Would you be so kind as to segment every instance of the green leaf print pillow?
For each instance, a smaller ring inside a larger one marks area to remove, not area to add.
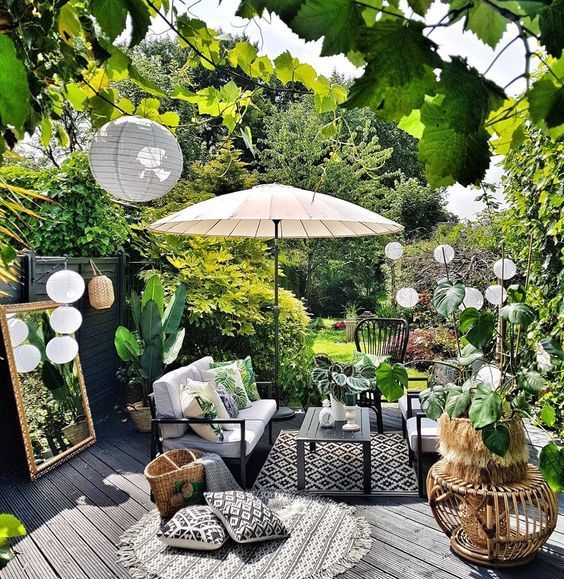
[[[244,359],[234,360],[226,362],[216,362],[211,365],[211,368],[216,368],[223,367],[228,365],[237,364],[240,371],[244,387],[250,400],[255,401],[261,399],[256,384],[256,378],[252,364],[251,356],[248,356]]]
[[[232,395],[239,410],[251,407],[252,405],[244,386],[240,370],[236,361],[234,363],[210,369],[202,372],[204,380],[212,383],[215,387],[222,386]]]

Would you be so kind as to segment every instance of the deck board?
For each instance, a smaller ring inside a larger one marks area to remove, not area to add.
[[[109,416],[97,425],[97,443],[68,462],[34,482],[0,481],[0,512],[12,512],[25,522],[29,534],[15,543],[17,556],[0,575],[4,579],[70,579],[129,578],[128,574],[116,561],[116,546],[122,533],[153,507],[149,497],[149,486],[143,474],[144,467],[149,459],[149,437],[134,432],[129,423],[122,423],[117,416]],[[426,502],[414,496],[399,497],[395,496],[351,500],[370,524],[373,543],[371,551],[353,568],[338,577],[345,579],[394,579],[517,578],[551,579],[561,575],[564,564],[564,520],[560,522],[557,530],[533,562],[522,568],[503,572],[468,564],[451,553],[448,540],[438,527]],[[248,481],[251,486],[270,450],[267,436],[263,436],[249,464]],[[385,430],[396,430],[400,428],[398,408],[386,407],[383,411]],[[298,429],[304,414],[298,414],[293,420],[275,424],[275,436],[282,429]],[[542,436],[534,431],[531,441],[536,450],[543,443]]]

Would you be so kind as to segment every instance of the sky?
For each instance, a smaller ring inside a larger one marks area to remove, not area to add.
[[[258,42],[261,52],[272,58],[287,50],[301,61],[310,63],[321,74],[329,75],[335,70],[349,77],[362,75],[362,69],[355,68],[345,56],[320,57],[321,40],[307,43],[298,37],[275,15],[253,21],[242,20],[234,15],[240,0],[200,0],[187,5],[192,16],[202,19],[212,28],[221,29],[224,33],[241,34],[245,33],[251,40]],[[470,65],[482,72],[486,70],[500,49],[516,34],[516,30],[508,30],[495,52],[476,38],[473,33],[461,31],[464,23],[460,22],[452,27],[435,29],[429,37],[438,44],[441,55],[459,55],[467,58]],[[503,87],[523,71],[524,59],[523,46],[519,43],[515,43],[505,51],[486,75],[499,85]],[[463,219],[472,219],[484,206],[473,200],[479,192],[459,185],[454,185],[447,190],[448,209]],[[428,23],[438,22],[445,13],[446,6],[436,1],[425,18]],[[486,182],[499,184],[502,172],[498,159],[494,159],[486,175]],[[151,29],[152,33],[161,35],[168,27],[156,18]],[[508,94],[517,94],[525,87],[520,80],[507,89]],[[503,204],[503,194],[498,190],[497,196]],[[179,11],[184,11],[183,7],[179,6]]]

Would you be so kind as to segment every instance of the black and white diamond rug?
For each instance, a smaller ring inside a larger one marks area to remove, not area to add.
[[[309,444],[305,444],[306,491],[353,491],[362,492],[363,484],[362,446],[358,444],[347,444],[324,442],[317,444],[315,453],[310,451]],[[417,491],[417,483],[413,468],[408,465],[408,453],[407,444],[400,433],[392,432],[381,434],[373,433],[371,442],[372,456],[372,493],[383,495],[414,495]],[[283,431],[278,437],[253,486],[253,490],[264,489],[279,491],[297,491],[297,460],[296,441],[297,431]]]

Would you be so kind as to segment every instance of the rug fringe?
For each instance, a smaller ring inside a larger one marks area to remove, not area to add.
[[[136,524],[131,527],[121,536],[118,548],[118,554],[117,561],[126,569],[133,579],[160,579],[158,575],[148,571],[143,567],[136,554],[134,544],[139,533],[153,518],[158,517],[160,520],[160,515],[157,508],[145,514]]]

